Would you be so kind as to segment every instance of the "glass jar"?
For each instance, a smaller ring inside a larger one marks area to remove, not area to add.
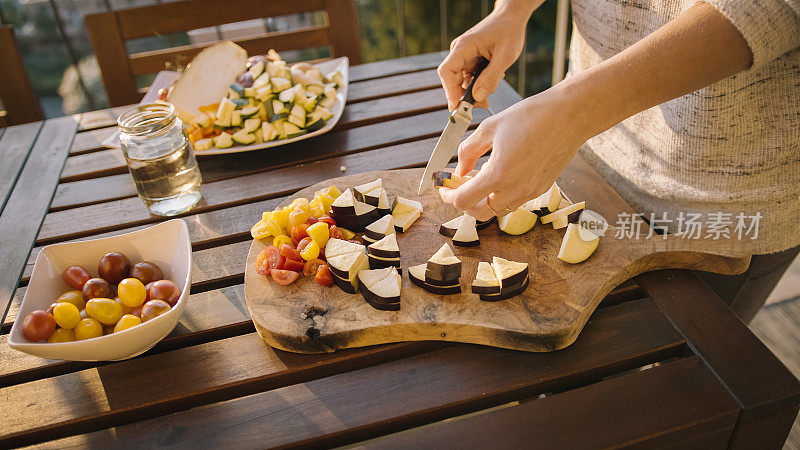
[[[201,175],[187,134],[174,106],[165,102],[154,102],[136,106],[123,113],[118,119],[121,148],[140,197],[151,213],[164,216],[176,215],[187,211],[196,205],[201,197]]]

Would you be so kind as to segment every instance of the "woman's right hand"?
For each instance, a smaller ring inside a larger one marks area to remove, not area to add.
[[[473,95],[479,107],[488,107],[487,97],[495,91],[505,72],[518,58],[522,50],[526,24],[533,9],[526,4],[524,8],[515,3],[531,3],[523,1],[499,3],[493,12],[473,27],[452,41],[449,54],[439,66],[437,71],[445,91],[450,112],[456,108],[470,80],[471,75],[480,57],[488,58],[489,64],[477,79],[473,88]],[[536,1],[536,7],[542,2]]]

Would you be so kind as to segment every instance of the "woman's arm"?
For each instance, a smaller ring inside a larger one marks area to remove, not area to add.
[[[473,169],[479,157],[492,148],[492,154],[478,175],[457,189],[440,188],[440,193],[444,201],[464,210],[480,220],[515,209],[526,201],[546,191],[586,140],[634,114],[718,81],[749,67],[753,57],[748,44],[733,24],[714,7],[706,3],[699,2],[658,30],[615,56],[507,109],[483,122],[475,132],[460,145],[457,172],[462,175]]]

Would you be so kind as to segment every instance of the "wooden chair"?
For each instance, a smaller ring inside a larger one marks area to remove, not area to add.
[[[38,100],[34,92],[21,58],[12,27],[8,26],[0,26],[0,81],[0,95],[5,111],[0,111],[0,126],[13,125],[42,120],[43,116]]]
[[[359,64],[361,60],[358,25],[354,0],[183,0],[85,16],[85,20],[111,106],[119,106],[138,102],[142,98],[135,84],[135,76],[164,70],[165,64],[180,58],[189,59],[211,44],[188,45],[128,55],[125,45],[126,40],[154,36],[158,36],[255,19],[307,12],[325,11],[327,15],[327,25],[310,27],[283,32],[267,33],[257,37],[234,41],[252,55],[265,53],[271,48],[280,51],[328,46],[335,57],[348,56],[351,64]]]

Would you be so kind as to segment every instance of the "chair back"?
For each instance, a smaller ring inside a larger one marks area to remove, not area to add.
[[[231,0],[222,2],[218,0],[183,0],[89,15],[85,19],[111,107],[140,102],[142,94],[137,89],[135,76],[162,71],[166,65],[180,59],[188,61],[203,49],[216,42],[186,45],[158,50],[129,54],[126,48],[126,41],[143,37],[160,36],[257,19],[309,12],[322,11],[326,13],[326,25],[308,27],[282,32],[263,33],[259,36],[233,40],[251,55],[264,54],[271,48],[280,51],[303,49],[328,46],[333,57],[348,56],[351,64],[359,64],[361,59],[355,0]]]
[[[4,110],[0,110],[0,126],[6,126],[42,120],[43,116],[38,100],[34,92],[20,54],[11,26],[0,26],[0,98]]]

